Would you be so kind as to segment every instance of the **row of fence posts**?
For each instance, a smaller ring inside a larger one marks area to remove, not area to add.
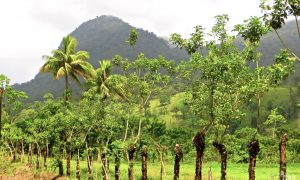
[[[249,160],[249,170],[248,168],[249,176],[249,180],[255,180],[255,175],[256,157],[258,154],[260,150],[259,145],[259,141],[255,139],[248,144]],[[288,139],[288,137],[286,133],[281,137],[279,144],[280,165],[279,172],[279,179],[282,180],[286,180],[286,143]],[[181,146],[177,143],[174,148],[174,156],[175,154],[174,161],[174,174],[173,179],[175,180],[179,180],[180,176],[180,163],[183,156],[183,152]],[[146,180],[148,179],[147,174],[147,148],[143,147],[141,151],[142,165],[142,180]],[[202,169],[197,169],[196,170],[194,180],[202,180],[202,172],[201,174]],[[212,172],[211,167],[209,167],[208,172],[208,180],[212,180]],[[130,180],[134,180],[134,177],[133,177],[131,172],[128,172],[128,179]],[[221,170],[221,174],[225,173],[226,174],[226,168],[224,173],[222,169],[222,167]],[[202,163],[203,155],[201,160],[200,158],[201,164],[201,168],[202,168]],[[196,164],[199,163],[197,157],[196,159]],[[221,180],[226,179],[226,175],[223,179],[221,175]],[[161,175],[160,179],[163,179]]]
[[[205,138],[205,134],[198,133],[193,140],[197,151],[196,156],[195,180],[202,180],[202,166],[205,144],[204,140]],[[259,145],[259,140],[254,139],[248,144],[249,160],[249,180],[255,180],[255,175],[256,157],[260,150]],[[286,133],[280,138],[279,147],[280,162],[279,177],[280,180],[286,180],[286,143],[288,139],[288,135]],[[182,147],[177,143],[174,148],[174,174],[173,179],[178,180],[180,177],[180,163],[183,156],[183,152]],[[136,149],[134,145],[130,145],[129,147],[127,156],[129,165],[128,168],[128,180],[135,180],[133,168],[134,162],[134,154]],[[141,180],[148,180],[147,171],[147,161],[148,155],[146,146],[141,147],[142,175]],[[107,166],[105,154],[101,156],[103,176],[102,177],[103,180],[109,179],[107,171]],[[116,156],[115,163],[115,180],[120,180],[120,156]],[[93,179],[92,172],[92,165],[93,157],[89,152],[87,157],[88,167],[88,179]],[[80,160],[79,149],[77,153],[76,174],[76,179],[80,179],[80,166],[79,164]],[[221,180],[226,180],[226,158],[225,160],[225,165],[221,162]],[[162,162],[161,161],[161,166],[160,179],[163,179],[163,173],[166,179],[166,173],[164,169],[164,165],[162,157],[160,157]],[[29,152],[28,161],[32,164],[32,155],[33,147],[29,145]],[[39,169],[40,167],[40,154],[37,150],[37,159],[36,168]],[[208,174],[208,180],[212,180],[212,172],[211,167],[209,167]],[[221,147],[226,150],[222,152],[227,154],[226,149],[224,145]],[[44,166],[47,167],[45,159]],[[217,145],[213,145],[216,147]],[[63,172],[59,173],[62,174]]]

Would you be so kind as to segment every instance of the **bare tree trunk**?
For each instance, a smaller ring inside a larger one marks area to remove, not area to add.
[[[221,157],[221,180],[226,180],[226,176],[227,160],[227,153],[226,148],[224,144],[221,144],[217,142],[214,142],[213,145],[216,149],[217,148]]]
[[[32,150],[32,143],[29,144],[28,157],[28,161],[30,168],[32,165],[32,153],[33,155]]]
[[[13,153],[13,161],[16,161],[16,151],[17,151],[15,146],[14,145],[14,144],[10,139]]]
[[[115,180],[120,180],[120,162],[119,153],[117,153],[117,155],[115,157]]]
[[[80,153],[79,149],[77,149],[77,153],[76,166],[76,179],[79,180],[80,180]]]
[[[59,147],[59,152],[58,156],[55,157],[58,164],[59,176],[63,176],[64,175],[64,171],[62,159],[64,158],[64,148],[63,144],[60,144]],[[63,134],[61,133],[59,138],[61,143],[62,141],[63,143]]]
[[[257,140],[252,140],[248,145],[249,158],[250,162],[249,167],[249,180],[255,180],[255,171],[256,161],[256,157],[260,150],[259,145],[259,141]]]
[[[70,142],[67,142],[66,147],[66,151],[67,155],[66,156],[66,169],[67,167],[66,172],[66,174],[69,178],[71,174],[71,168],[70,170],[71,166],[71,162],[70,164],[71,158],[71,146]]]
[[[158,154],[159,152],[161,166],[160,177],[161,180],[163,179],[163,174],[165,177],[165,179],[167,179],[167,175],[166,174],[164,161],[163,154],[164,149],[163,148],[159,148],[158,150],[157,148]]]
[[[141,150],[142,164],[142,180],[147,180],[147,156],[148,158],[147,146],[144,145]]]
[[[37,155],[36,164],[36,169],[40,169],[40,149],[38,144],[36,144]]]
[[[87,156],[88,170],[88,180],[93,180],[92,169],[92,157],[90,153],[89,154],[89,150],[87,150],[88,154],[87,152],[88,155]]]
[[[136,149],[134,144],[131,144],[129,147],[128,152],[129,160],[128,175],[128,179],[130,180],[134,180],[134,174],[133,170],[134,160],[134,154]]]
[[[61,159],[58,159],[58,166],[59,172],[59,176],[63,176],[64,172],[63,171],[63,163]]]
[[[209,167],[208,174],[208,180],[212,180],[212,174],[211,167]]]
[[[128,113],[128,117],[126,121],[126,127],[123,141],[124,143],[126,141],[128,132],[129,120],[129,111]]]
[[[200,133],[199,131],[193,139],[194,144],[196,149],[196,163],[195,176],[195,180],[202,180],[202,167],[203,157],[205,146],[205,134],[202,130]]]
[[[18,140],[17,145],[17,159],[20,160],[21,160],[22,151],[21,150],[21,140]]]
[[[24,141],[22,138],[21,143],[21,161],[23,162],[24,157],[25,153],[24,148]]]
[[[108,179],[107,176],[107,163],[106,154],[104,151],[101,155],[102,167],[102,178],[103,180],[107,180]]]
[[[43,153],[44,157],[44,168],[47,168],[47,158],[48,154],[47,147],[47,143],[46,146],[45,145]]]
[[[160,176],[160,180],[163,180],[163,167],[161,162]]]
[[[183,154],[181,146],[178,144],[176,144],[174,149],[175,157],[174,172],[174,178],[172,179],[177,180],[179,180],[180,168],[180,162],[183,156]]]
[[[281,138],[280,141],[279,145],[280,157],[280,180],[286,180],[286,143],[288,139],[288,136],[286,132]]]

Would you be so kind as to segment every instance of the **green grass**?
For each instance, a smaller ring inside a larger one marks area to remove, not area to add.
[[[256,170],[256,180],[262,180],[272,179],[278,179],[279,170],[279,166],[276,164],[259,164],[258,162]],[[243,180],[248,179],[248,164],[239,164],[229,163],[227,169],[227,180]],[[210,166],[212,171],[213,179],[220,179],[220,164],[216,162],[210,163],[203,163],[203,178],[207,180],[208,174],[208,170]],[[180,168],[180,179],[187,180],[193,179],[195,167],[194,164],[190,163],[187,164],[183,162]],[[148,163],[148,175],[149,179],[159,179],[161,166],[160,167],[159,161],[155,163]],[[300,178],[300,164],[287,164],[287,173],[289,177],[296,177]],[[166,164],[166,173],[167,179],[173,179],[173,165],[171,161]],[[127,169],[128,167],[126,163],[121,163],[121,179],[127,179]],[[141,163],[136,163],[134,167],[135,175],[138,180],[141,176]],[[82,173],[81,173],[84,180],[87,176],[87,169],[86,162],[81,162]],[[101,171],[100,165],[96,165],[95,162],[93,167],[94,173],[95,178],[97,172],[99,180],[99,175]],[[114,166],[112,163],[110,166],[110,175],[113,179],[114,175]],[[75,172],[75,160],[72,163],[72,172]],[[72,174],[73,178],[76,174]]]
[[[274,179],[278,179],[279,169],[279,164],[262,164],[258,163],[256,170],[256,179],[261,180]],[[243,180],[248,179],[248,164],[244,164],[228,163],[227,170],[227,180]],[[180,179],[184,180],[188,180],[193,179],[195,167],[193,163],[188,163],[182,162],[180,168]],[[203,178],[207,180],[208,174],[208,170],[210,166],[211,168],[214,179],[220,179],[220,164],[216,162],[203,163]],[[154,180],[159,179],[160,175],[160,171],[161,167],[159,162],[151,163],[153,162],[148,162],[148,178]],[[300,163],[291,164],[287,163],[287,173],[290,178],[300,178]],[[167,161],[165,166],[167,179],[173,179],[173,160],[168,162]],[[100,179],[101,172],[101,164],[94,162],[93,165],[93,174],[96,179]],[[87,179],[87,164],[85,161],[81,161],[81,173],[82,179]],[[121,179],[127,179],[127,171],[128,165],[124,161],[121,165]],[[137,162],[134,166],[134,170],[136,179],[140,179],[141,175],[141,163]],[[72,175],[72,180],[75,176],[76,161],[73,160],[71,163]],[[114,176],[114,165],[111,161],[110,166],[110,175],[112,179]]]
[[[256,180],[278,179],[279,169],[279,164],[262,164],[258,162],[256,170]],[[227,168],[227,180],[243,180],[248,179],[248,164],[244,164],[228,163]],[[194,163],[190,162],[181,162],[180,171],[180,179],[185,180],[191,180],[194,176],[194,172],[195,168]],[[205,162],[203,165],[203,180],[207,179],[208,175],[208,171],[209,167],[211,167],[213,179],[220,179],[220,164],[216,162]],[[148,178],[154,180],[159,179],[160,175],[160,171],[161,167],[159,162],[151,163],[153,162],[148,162]],[[295,164],[287,163],[287,173],[289,178],[294,180],[300,178],[300,163],[293,163]],[[3,173],[13,176],[13,170],[20,168],[26,164],[25,162],[23,163],[17,162],[19,163],[12,163],[6,166],[6,170],[0,172],[0,176]],[[165,166],[166,172],[166,179],[173,179],[173,161],[167,161]],[[101,173],[101,165],[94,160],[93,167],[93,174],[95,179],[100,179]],[[56,174],[58,170],[54,170],[51,166],[51,160],[50,158],[47,171],[43,167],[40,171],[36,171],[33,167],[32,173],[37,174],[35,173],[44,172]],[[87,179],[87,165],[86,161],[82,160],[80,165],[81,169],[81,179]],[[136,179],[140,179],[141,175],[141,162],[136,162],[134,166],[134,170]],[[127,166],[126,162],[121,162],[121,179],[127,179]],[[76,161],[72,159],[71,164],[71,179],[75,179],[75,175]],[[112,161],[110,164],[110,171],[109,171],[111,179],[115,178],[114,177],[114,165]],[[41,161],[41,166],[43,163]],[[65,169],[65,163],[64,166]]]
[[[54,169],[51,165],[52,163],[52,159],[48,157],[48,168],[46,169],[43,168],[43,161],[41,157],[41,170],[35,170],[35,164],[32,165],[32,169],[25,168],[27,163],[27,157],[24,157],[24,162],[11,162],[10,158],[0,155],[0,179],[2,174],[13,177],[16,171],[28,171],[22,174],[25,174],[29,172],[35,175],[42,173],[47,174],[53,175],[52,177],[58,174],[58,169]],[[256,170],[256,180],[265,180],[278,179],[279,169],[279,164],[274,163],[270,164],[264,163],[257,161]],[[248,164],[242,164],[232,163],[228,162],[227,169],[227,180],[244,180],[248,179]],[[185,159],[184,162],[181,162],[180,171],[180,180],[189,180],[193,179],[194,175],[195,167],[193,159]],[[202,172],[204,180],[206,180],[208,176],[208,171],[210,167],[212,171],[213,179],[220,179],[220,163],[216,162],[204,162]],[[158,161],[153,162],[148,160],[148,179],[154,179],[152,180],[160,179],[160,171],[161,167]],[[300,179],[300,163],[291,163],[287,162],[287,174],[289,178],[286,180],[293,180]],[[174,162],[172,157],[168,157],[165,163],[166,179],[173,179],[173,166]],[[99,162],[95,161],[93,163],[93,175],[95,179],[101,179],[101,166]],[[81,173],[81,179],[87,179],[88,174],[87,171],[87,163],[84,158],[80,161]],[[128,166],[126,162],[123,160],[120,167],[121,171],[121,179],[127,180],[127,170]],[[139,160],[134,164],[134,169],[136,180],[140,179],[141,175],[141,164]],[[72,159],[71,164],[71,179],[75,179],[76,165],[76,161]],[[111,160],[109,164],[110,170],[109,172],[111,179],[114,179],[114,162]],[[64,171],[66,166],[66,162],[64,158],[63,162],[64,164]]]

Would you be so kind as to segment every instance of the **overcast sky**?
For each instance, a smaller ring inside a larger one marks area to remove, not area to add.
[[[144,29],[153,32],[159,36],[167,37],[174,32],[182,34],[186,36],[192,32],[194,26],[201,25],[208,29],[214,24],[213,16],[221,14],[228,14],[230,18],[230,25],[240,23],[251,16],[260,15],[259,4],[260,0],[157,0],[0,0],[0,74],[2,73],[10,78],[12,83],[21,83],[31,80],[38,72],[40,66],[44,63],[41,57],[44,55],[50,55],[51,51],[57,48],[63,36],[71,32],[83,22],[101,15],[111,15],[116,16],[136,27]]]

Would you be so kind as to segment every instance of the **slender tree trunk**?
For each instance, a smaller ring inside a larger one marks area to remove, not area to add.
[[[46,146],[45,145],[43,153],[44,159],[44,168],[47,168],[47,158],[48,154],[47,149],[47,143]]]
[[[143,146],[141,150],[142,166],[142,180],[147,180],[147,156],[148,158],[147,146]]]
[[[71,166],[71,162],[70,164],[71,160],[71,146],[70,142],[67,142],[66,147],[66,151],[67,155],[66,158],[66,169],[67,167],[66,172],[66,174],[69,178],[71,174],[71,168],[70,170]]]
[[[57,162],[58,162],[59,176],[63,176],[64,173],[63,168],[63,163],[61,159],[58,159]]]
[[[252,140],[248,145],[249,158],[250,162],[249,167],[249,180],[255,180],[255,171],[256,161],[256,157],[260,150],[259,145],[259,141],[257,140]]]
[[[221,180],[226,180],[226,176],[227,160],[227,153],[226,148],[224,144],[221,144],[217,142],[214,142],[213,145],[216,149],[217,148],[221,157]]]
[[[120,161],[119,154],[120,154],[118,151],[115,157],[115,180],[120,180]]]
[[[196,149],[196,163],[195,176],[195,180],[202,180],[202,167],[203,157],[205,146],[205,134],[202,130],[200,133],[199,131],[193,139],[194,144]]]
[[[209,167],[208,174],[208,180],[212,180],[212,174],[211,167]]]
[[[107,162],[106,153],[104,152],[102,153],[101,154],[102,168],[102,178],[103,180],[107,180],[108,179],[107,174]]]
[[[64,175],[64,171],[62,159],[64,159],[64,147],[62,143],[60,143],[59,148],[59,152],[58,156],[55,157],[58,164],[57,164],[59,172],[59,176],[63,176]],[[64,140],[63,133],[61,132],[59,137],[60,141],[60,142],[64,142]]]
[[[286,180],[286,143],[288,139],[288,136],[286,132],[281,138],[280,141],[279,145],[280,157],[280,180]]]
[[[161,162],[160,175],[160,180],[163,180],[163,167]]]
[[[16,148],[17,150],[17,159],[20,160],[21,156],[21,148],[20,143],[21,145],[20,140],[19,141],[18,139]]]
[[[16,149],[13,149],[13,161],[16,161]]]
[[[32,155],[33,154],[32,150],[33,152],[32,147],[32,143],[29,144],[28,157],[28,161],[30,168],[32,165]]]
[[[178,144],[176,144],[174,149],[175,157],[174,172],[174,178],[172,179],[177,180],[179,180],[180,168],[180,162],[183,156],[183,154],[181,146]]]
[[[141,102],[139,109],[139,123],[138,132],[135,142],[136,144],[139,139],[141,132],[142,121],[142,117],[145,111],[144,104],[143,106],[144,102],[144,99],[141,99],[141,100],[140,104]]]
[[[68,76],[66,73],[65,78],[65,91],[64,95],[65,97],[64,96],[65,102],[69,101],[69,87]]]
[[[93,158],[88,149],[87,153],[88,152],[87,158],[88,168],[88,180],[93,180],[94,179],[92,173],[92,160],[93,162],[92,158]]]
[[[37,152],[36,157],[37,155],[36,164],[36,169],[40,169],[40,149],[38,144],[36,144],[36,148]]]
[[[261,99],[260,95],[258,95],[257,102],[257,112],[256,127],[257,131],[259,131],[259,127],[260,117],[260,111],[261,103]]]
[[[134,144],[131,144],[129,147],[128,152],[129,160],[128,175],[128,179],[130,180],[134,180],[134,173],[133,169],[134,163],[134,154],[136,149]]]
[[[23,162],[24,157],[25,153],[24,148],[24,141],[22,138],[21,143],[21,161]]]
[[[126,122],[126,127],[123,141],[124,143],[126,141],[128,133],[129,119],[130,115],[129,117],[129,113],[128,111],[128,116]]]
[[[293,52],[292,51],[288,46],[283,40],[276,29],[273,28],[274,31],[276,35],[280,41],[281,43],[284,47],[284,48],[288,50],[291,55],[295,57],[298,61],[300,61],[299,57]]]
[[[259,133],[259,129],[260,115],[261,100],[261,96],[259,92],[258,91],[257,98],[257,113],[256,124],[256,128]],[[259,61],[260,60],[256,59],[256,67],[257,71],[259,67]],[[260,75],[258,70],[257,77],[257,81],[260,81]]]
[[[161,150],[158,150],[160,157],[160,162],[161,166],[160,177],[161,180],[163,179],[163,174],[165,177],[165,179],[167,179],[167,175],[166,174],[164,161],[163,156],[163,149],[159,149]]]
[[[76,166],[76,179],[79,180],[80,180],[80,153],[79,149],[77,149],[77,153]]]
[[[294,16],[295,18],[297,30],[299,38],[300,38],[300,27],[298,21],[297,16]]]

